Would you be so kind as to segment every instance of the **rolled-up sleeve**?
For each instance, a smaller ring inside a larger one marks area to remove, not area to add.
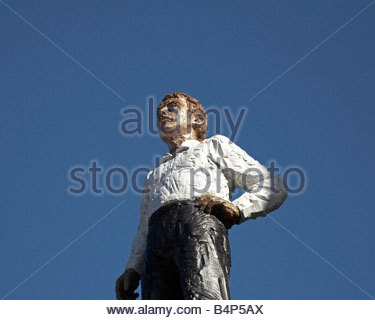
[[[264,216],[268,213],[276,209],[285,201],[287,194],[280,176],[276,172],[271,172],[264,166],[250,156],[243,150],[225,137],[220,135],[216,135],[210,139],[209,152],[211,158],[223,173],[231,187],[231,189],[240,188],[245,191],[241,196],[232,201],[240,211],[241,215],[240,224],[248,219],[254,219],[260,216]]]

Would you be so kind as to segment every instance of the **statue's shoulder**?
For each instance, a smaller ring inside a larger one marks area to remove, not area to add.
[[[205,140],[208,143],[226,143],[224,144],[232,143],[232,141],[230,139],[223,135],[217,134]]]

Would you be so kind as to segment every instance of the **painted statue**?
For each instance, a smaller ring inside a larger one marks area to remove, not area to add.
[[[158,126],[160,137],[169,146],[169,152],[162,158],[159,166],[148,173],[145,179],[140,210],[140,221],[137,233],[133,241],[131,252],[125,271],[116,282],[116,294],[118,299],[136,299],[138,295],[135,291],[141,280],[142,299],[230,299],[229,284],[229,277],[231,262],[228,230],[235,224],[240,224],[247,220],[263,216],[279,207],[287,197],[281,178],[254,159],[227,138],[221,135],[206,138],[208,123],[207,114],[199,101],[183,93],[173,93],[164,97],[157,111]],[[244,193],[231,202],[231,193],[237,188],[243,189]]]

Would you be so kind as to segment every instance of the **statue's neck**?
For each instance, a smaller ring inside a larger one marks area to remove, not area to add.
[[[179,149],[183,142],[187,141],[188,140],[194,140],[195,138],[191,135],[184,135],[176,137],[169,142],[168,141],[169,151],[172,155],[176,155],[178,149]]]

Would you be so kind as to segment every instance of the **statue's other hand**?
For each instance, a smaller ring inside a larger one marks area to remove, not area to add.
[[[215,216],[225,225],[227,229],[231,228],[234,224],[238,224],[240,220],[240,213],[238,208],[231,202],[227,200],[214,196],[210,194],[203,194],[195,199],[195,205],[201,210],[207,213]]]
[[[130,269],[126,269],[124,273],[117,279],[116,284],[116,295],[117,299],[122,300],[135,300],[139,295],[140,294],[134,292],[138,287],[139,285],[140,277],[136,271],[132,268],[128,268]]]

